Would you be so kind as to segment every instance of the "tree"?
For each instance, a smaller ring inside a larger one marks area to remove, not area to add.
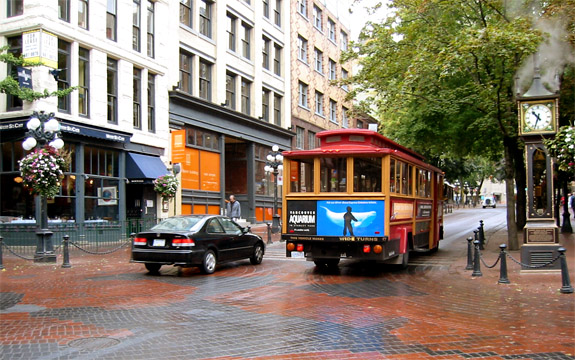
[[[536,51],[546,35],[535,27],[531,19],[542,12],[531,7],[524,9],[525,16],[504,7],[505,2],[497,0],[389,0],[394,13],[382,23],[368,23],[361,33],[358,41],[343,60],[356,60],[359,64],[359,72],[350,79],[356,87],[351,97],[362,91],[368,94],[367,104],[377,109],[377,116],[381,119],[385,133],[398,141],[424,153],[457,158],[480,157],[495,162],[504,159],[507,200],[508,245],[510,249],[518,249],[517,230],[525,225],[525,174],[523,154],[523,144],[518,135],[515,75],[523,62]],[[515,188],[516,184],[518,201],[516,214]]]

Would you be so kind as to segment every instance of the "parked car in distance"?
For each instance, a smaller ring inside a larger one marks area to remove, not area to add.
[[[495,198],[487,196],[483,199],[482,204],[482,208],[490,207],[495,208],[496,208],[496,203]]]
[[[215,271],[217,264],[230,261],[235,261],[248,258],[253,265],[261,264],[265,250],[265,244],[261,237],[250,232],[249,227],[242,227],[228,217],[217,215],[186,215],[167,218],[148,230],[139,233],[133,238],[131,262],[143,263],[150,273],[158,273],[162,265],[173,265],[187,267],[199,267],[203,273],[210,274]]]

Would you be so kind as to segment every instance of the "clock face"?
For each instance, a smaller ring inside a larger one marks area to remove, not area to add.
[[[548,106],[541,104],[536,104],[528,108],[525,113],[525,125],[532,130],[541,130],[548,129],[552,122],[552,114],[551,110]]]

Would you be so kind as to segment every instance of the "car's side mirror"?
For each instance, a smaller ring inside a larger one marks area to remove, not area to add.
[[[242,227],[242,233],[244,233],[244,234],[249,232],[251,231],[251,227],[249,226],[245,227]]]

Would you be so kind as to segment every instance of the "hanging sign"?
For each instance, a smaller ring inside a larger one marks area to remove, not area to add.
[[[26,63],[38,63],[56,69],[58,66],[58,38],[53,34],[40,29],[37,30],[29,31],[22,33],[22,56]]]

